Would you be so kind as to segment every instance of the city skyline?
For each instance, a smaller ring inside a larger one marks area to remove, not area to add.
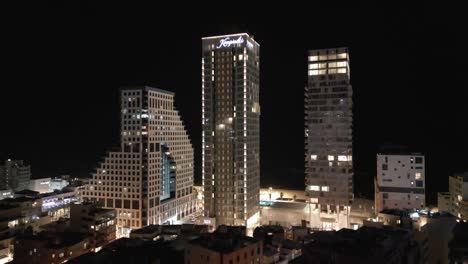
[[[3,92],[6,98],[22,98],[22,101],[9,100],[1,109],[7,115],[4,120],[11,131],[2,130],[1,160],[21,159],[32,165],[32,176],[56,176],[60,174],[71,174],[75,176],[88,176],[99,158],[118,140],[118,87],[128,84],[148,84],[155,87],[162,87],[177,93],[176,105],[187,120],[187,128],[195,148],[196,163],[196,183],[201,184],[201,121],[200,38],[204,36],[247,31],[262,44],[260,94],[262,109],[261,128],[262,170],[261,185],[281,186],[292,182],[295,188],[304,188],[303,141],[303,90],[306,85],[306,50],[349,46],[352,60],[355,112],[354,135],[355,191],[370,195],[373,191],[373,178],[375,174],[375,155],[381,145],[388,143],[409,146],[411,150],[424,153],[427,158],[426,176],[429,202],[435,203],[436,192],[447,190],[447,177],[455,172],[462,172],[468,169],[466,154],[467,145],[465,116],[467,112],[465,101],[466,90],[461,89],[466,82],[462,77],[461,60],[449,58],[455,66],[450,69],[427,66],[446,63],[447,53],[456,54],[458,48],[445,45],[442,37],[451,38],[452,29],[444,33],[450,24],[436,25],[437,37],[429,36],[428,30],[432,23],[407,21],[408,14],[390,15],[389,23],[372,16],[383,28],[373,36],[366,36],[370,29],[357,29],[364,21],[351,22],[351,31],[342,35],[318,30],[318,37],[306,37],[308,27],[288,25],[298,39],[287,39],[278,28],[288,29],[287,25],[268,26],[264,25],[218,26],[194,25],[172,31],[156,27],[152,29],[166,36],[170,43],[131,43],[132,32],[124,35],[129,38],[118,46],[124,52],[115,60],[105,51],[101,54],[99,48],[104,48],[107,41],[94,30],[85,33],[78,29],[67,32],[63,38],[55,35],[60,31],[59,25],[40,31],[45,35],[44,42],[38,46],[48,52],[32,55],[38,48],[25,52],[24,58],[29,59],[34,70],[26,71],[25,84],[42,87],[25,94],[17,89],[8,89]],[[166,49],[172,51],[183,50],[187,53],[166,55]],[[31,116],[27,123],[18,117]],[[46,66],[38,62],[47,59]],[[81,25],[85,29],[90,29],[90,25]],[[172,61],[171,55],[180,58]],[[68,91],[56,93],[61,88]],[[426,40],[434,41],[427,46]],[[62,45],[53,44],[59,40]]]

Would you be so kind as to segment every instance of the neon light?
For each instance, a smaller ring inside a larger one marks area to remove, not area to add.
[[[233,44],[240,44],[244,43],[244,38],[243,40],[242,35],[241,37],[240,35],[238,39],[232,39],[229,37],[225,38],[220,40],[219,45],[219,46],[215,47],[218,49],[222,47],[229,47]]]

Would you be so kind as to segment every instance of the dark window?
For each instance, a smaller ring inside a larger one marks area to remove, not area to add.
[[[383,193],[383,198],[386,199],[388,198],[388,193]]]
[[[416,183],[416,187],[423,187],[423,181],[421,180],[417,180]]]
[[[132,201],[132,209],[139,209],[139,201]]]
[[[422,164],[423,162],[423,158],[421,157],[416,157],[415,159],[415,163],[418,164]]]
[[[382,164],[382,170],[388,170],[388,164]]]

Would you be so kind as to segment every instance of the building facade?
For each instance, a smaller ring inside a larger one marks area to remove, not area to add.
[[[116,214],[114,209],[106,209],[100,208],[93,203],[79,203],[75,204],[72,204],[70,210],[70,230],[73,232],[88,234],[90,237],[92,248],[99,249],[104,246],[115,240],[116,236],[115,222]]]
[[[216,218],[216,225],[244,225],[248,227],[254,227],[258,221],[259,209],[260,165],[260,116],[259,93],[259,45],[252,37],[245,33],[239,34],[209,37],[202,38],[202,125],[203,129],[202,138],[202,173],[204,208],[204,216]]]
[[[336,48],[309,51],[308,62],[308,85],[305,89],[305,144],[306,194],[310,200],[311,206],[310,222],[311,227],[328,230],[348,227],[349,221],[350,205],[353,199],[352,124],[352,87],[350,81],[349,53],[347,48]]]
[[[51,180],[51,178],[43,178],[39,179],[31,179],[29,183],[29,188],[27,189],[41,193],[46,193],[50,192],[50,188],[49,188]]]
[[[191,241],[189,243],[185,249],[185,264],[226,264],[237,263],[241,264],[262,263],[263,251],[263,242],[254,238],[246,236],[240,236],[229,234],[222,234],[212,233],[210,234]]]
[[[15,191],[20,191],[29,188],[29,183],[31,176],[31,172],[30,165],[26,165],[22,160],[13,160],[9,159],[4,162],[4,164],[0,166],[0,190],[12,189]]]
[[[468,220],[468,171],[467,173],[451,176],[449,178],[449,192],[438,192],[438,208],[440,212],[448,212],[458,218],[464,220]]]
[[[195,211],[196,199],[193,192],[193,148],[180,116],[174,105],[174,93],[149,87],[121,88],[121,145],[119,150],[109,152],[100,164],[89,183],[83,196],[86,200],[97,201],[105,208],[115,208],[117,213],[117,235],[122,236],[128,236],[131,230],[140,228],[149,224],[173,223]]]
[[[416,209],[425,207],[425,159],[423,155],[419,154],[377,154],[377,174],[375,182],[375,202],[376,214],[385,209]]]

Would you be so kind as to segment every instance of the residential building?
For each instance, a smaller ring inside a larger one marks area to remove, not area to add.
[[[201,237],[190,242],[185,250],[185,264],[217,264],[221,263],[224,264],[237,263],[242,264],[261,263],[263,254],[263,242],[254,238],[237,234],[214,232]]]
[[[204,206],[204,216],[215,218],[216,225],[246,225],[251,233],[258,223],[259,211],[260,168],[260,106],[259,101],[260,69],[260,45],[248,33],[239,33],[230,35],[216,36],[202,38],[202,175]]]
[[[311,204],[310,227],[329,230],[349,227],[350,206],[353,199],[353,159],[352,124],[353,120],[352,107],[352,89],[350,78],[349,52],[347,48],[335,48],[309,51],[308,60],[308,84],[305,90],[305,143],[306,193]]]
[[[23,263],[27,264],[56,263],[63,263],[75,257],[77,257],[90,251],[90,244],[89,239],[85,234],[67,232],[63,233],[51,232],[42,232],[36,235],[27,234],[19,236],[15,239],[14,250],[14,263],[22,264]]]
[[[420,263],[418,245],[414,242],[411,231],[390,227],[376,228],[363,226],[357,230],[343,229],[336,231],[321,231],[315,232],[311,235],[312,239],[308,244],[304,245],[302,252],[304,263],[327,263],[331,264],[358,263],[366,264],[377,263],[387,264],[394,263],[402,263],[413,264]]]
[[[375,206],[376,214],[385,209],[420,209],[426,207],[425,198],[425,157],[418,153],[390,153],[386,154],[377,154],[377,175],[375,181]]]
[[[449,176],[449,185],[450,199],[452,203],[450,213],[455,216],[463,220],[468,220],[468,172],[460,175]]]
[[[115,209],[106,209],[98,207],[96,204],[88,203],[77,203],[71,205],[70,212],[70,230],[73,232],[77,232],[90,235],[91,248],[99,249],[116,239],[116,225],[115,221],[116,217],[116,213]]]
[[[4,162],[4,164],[0,166],[0,190],[13,189],[14,191],[18,191],[26,189],[29,187],[29,183],[31,176],[31,170],[30,165],[26,165],[23,160],[13,160],[9,159]]]

